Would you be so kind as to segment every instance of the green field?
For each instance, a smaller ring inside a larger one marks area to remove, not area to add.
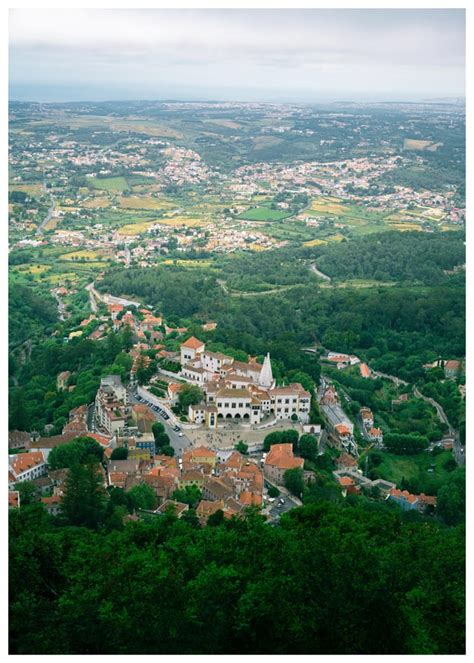
[[[96,189],[110,191],[123,191],[129,189],[129,186],[127,181],[124,177],[120,176],[119,177],[103,178],[90,178],[90,182],[92,186]]]
[[[281,220],[287,218],[292,215],[289,212],[281,210],[274,210],[263,206],[261,207],[252,208],[240,214],[237,218],[241,219],[257,221],[272,221]]]
[[[410,456],[401,456],[385,452],[377,452],[384,456],[384,460],[377,468],[381,478],[394,482],[399,488],[402,480],[415,483],[419,488],[420,492],[424,492],[429,495],[430,489],[435,495],[439,488],[446,480],[449,473],[444,469],[443,465],[453,457],[452,452],[448,451],[444,451],[436,456],[429,452],[425,452]],[[435,471],[429,472],[430,468]]]

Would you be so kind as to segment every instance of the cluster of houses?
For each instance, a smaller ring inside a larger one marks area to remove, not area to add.
[[[246,508],[254,506],[264,510],[266,505],[264,490],[265,479],[275,484],[283,484],[286,470],[294,468],[303,468],[303,459],[294,457],[291,444],[274,444],[263,462],[263,468],[255,461],[235,450],[217,451],[203,446],[187,449],[179,459],[151,452],[146,454],[130,454],[134,447],[136,440],[118,438],[119,443],[129,445],[129,455],[126,460],[110,459],[110,453],[105,454],[101,471],[104,487],[114,486],[127,491],[140,484],[146,484],[155,492],[158,506],[154,513],[160,515],[172,508],[179,518],[189,509],[188,504],[174,500],[175,491],[195,486],[201,493],[202,497],[196,507],[196,513],[202,525],[206,523],[209,516],[221,509],[226,518],[244,514]],[[35,498],[42,502],[49,513],[56,516],[60,511],[68,473],[67,469],[51,471],[48,467],[47,457],[49,449],[35,449],[9,456],[9,507],[20,508],[20,493],[16,488],[18,483],[29,481],[36,487]],[[37,443],[29,441],[32,446],[37,447]],[[56,442],[62,445],[64,440]]]
[[[341,406],[340,398],[334,386],[330,383],[323,382],[319,397],[320,407],[325,416],[327,424],[327,432],[336,447],[346,451],[350,451],[357,456],[357,446],[354,435],[354,425]]]
[[[180,345],[181,377],[188,382],[198,385],[204,392],[203,402],[190,406],[188,415],[191,422],[202,424],[211,429],[216,429],[220,419],[229,420],[258,425],[266,416],[272,416],[275,420],[296,419],[306,423],[308,420],[312,396],[298,382],[283,386],[277,386],[273,377],[271,361],[268,353],[261,365],[253,357],[247,362],[242,362],[222,353],[206,351],[205,343],[193,336]]]
[[[374,427],[374,417],[372,412],[368,407],[364,407],[360,409],[359,414],[362,424],[363,430],[367,439],[372,442],[379,443],[383,443],[383,432],[380,428]]]
[[[415,510],[424,511],[436,509],[437,497],[423,494],[415,495],[410,493],[406,490],[402,490],[397,488],[395,483],[382,479],[371,480],[363,475],[359,469],[357,460],[352,456],[344,452],[336,460],[336,465],[337,469],[333,472],[333,476],[340,486],[344,496],[353,494],[358,495],[363,491],[377,489],[380,496],[388,502],[393,502],[404,510]]]
[[[456,380],[464,374],[465,370],[464,362],[459,360],[445,360],[439,359],[431,363],[425,364],[422,366],[426,369],[439,368],[443,368],[446,379]]]

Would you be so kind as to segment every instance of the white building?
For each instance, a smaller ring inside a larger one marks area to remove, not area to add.
[[[95,419],[98,426],[112,435],[120,433],[123,428],[126,424],[128,418],[127,401],[127,392],[118,375],[111,375],[101,379],[100,387],[96,394],[95,405]]]
[[[193,338],[181,345],[181,356],[186,358],[180,375],[187,380],[198,385],[203,389],[205,396],[203,402],[189,407],[188,415],[191,422],[216,428],[219,420],[227,419],[257,424],[267,415],[272,415],[279,420],[296,418],[308,422],[311,396],[299,383],[292,383],[283,387],[276,387],[272,372],[270,356],[267,354],[262,365],[255,361],[241,362],[221,353],[205,352],[205,345],[197,339]]]
[[[9,468],[11,475],[9,473],[9,484],[32,480],[38,478],[47,474],[47,464],[43,451],[32,451],[27,453],[14,454],[9,456]]]

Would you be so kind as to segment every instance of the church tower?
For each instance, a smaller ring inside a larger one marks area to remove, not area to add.
[[[259,386],[266,388],[272,388],[274,385],[274,381],[273,377],[271,364],[270,357],[269,353],[267,353],[259,376]]]

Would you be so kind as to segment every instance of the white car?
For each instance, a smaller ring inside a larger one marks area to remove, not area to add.
[[[178,435],[179,437],[183,437],[183,433],[181,432],[179,432]]]

